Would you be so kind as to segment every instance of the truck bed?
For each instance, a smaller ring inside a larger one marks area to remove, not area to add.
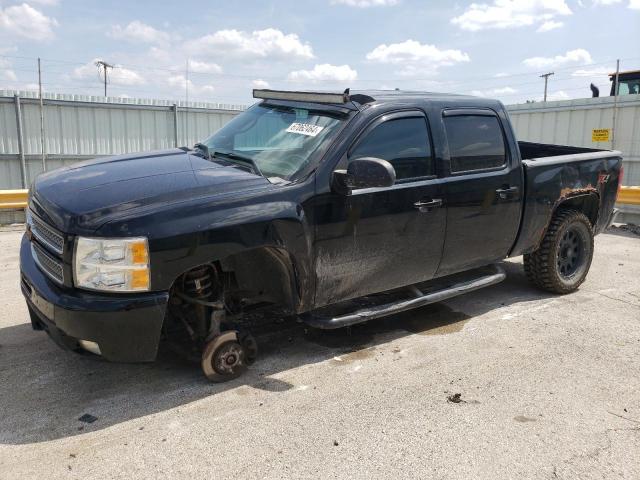
[[[530,142],[518,141],[522,161],[523,160],[534,160],[541,158],[559,156],[580,154],[581,153],[600,152],[606,150],[593,149],[582,147],[578,147],[561,145],[537,143]]]
[[[602,150],[588,148],[526,142],[518,142],[523,166],[524,197],[522,219],[518,238],[509,256],[515,256],[535,250],[541,240],[557,206],[568,198],[573,198],[595,196],[597,203],[594,209],[594,233],[599,233],[607,226],[616,198],[618,181],[622,164],[622,154],[618,151]]]

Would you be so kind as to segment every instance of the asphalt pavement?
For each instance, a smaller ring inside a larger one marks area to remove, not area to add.
[[[43,333],[31,330],[26,307],[19,291],[18,266],[19,229],[0,233],[0,479],[48,478],[137,478],[294,478],[565,479],[640,478],[640,236],[619,229],[597,237],[595,258],[588,278],[578,292],[562,297],[538,291],[526,282],[519,259],[503,262],[509,277],[503,283],[443,303],[347,329],[330,332],[310,331],[294,323],[284,323],[268,336],[258,339],[262,356],[245,376],[226,384],[209,384],[196,366],[166,351],[155,363],[138,365],[112,364],[61,351]]]

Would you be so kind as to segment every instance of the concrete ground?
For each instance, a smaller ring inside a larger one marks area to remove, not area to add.
[[[108,364],[61,351],[41,332],[32,331],[18,285],[18,246],[20,231],[0,233],[0,479],[49,478],[435,478],[487,479],[524,478],[640,478],[640,237],[623,231],[597,236],[595,256],[590,275],[578,292],[562,297],[539,292],[527,284],[519,261],[505,262],[509,278],[501,284],[444,303],[342,331],[305,333],[303,327],[286,325],[270,339],[262,339],[262,358],[244,377],[223,385],[207,384],[197,367],[166,353],[154,364],[134,365]],[[84,413],[98,418],[92,424],[78,421]],[[460,404],[447,399],[460,393]]]

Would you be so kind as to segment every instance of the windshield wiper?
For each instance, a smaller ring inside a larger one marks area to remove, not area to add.
[[[232,161],[232,163],[242,163],[247,164],[253,169],[254,173],[264,177],[264,175],[261,171],[256,163],[253,159],[249,157],[236,154],[237,153],[229,152],[216,151],[211,154],[212,158],[218,156]]]
[[[211,161],[212,157],[212,156],[209,150],[208,146],[202,143],[195,143],[194,148],[194,152],[196,152],[201,153],[204,158]]]

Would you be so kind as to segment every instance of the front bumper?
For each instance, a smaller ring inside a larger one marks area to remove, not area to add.
[[[64,348],[76,351],[82,351],[80,340],[94,342],[98,344],[102,357],[110,361],[127,362],[153,361],[156,357],[160,336],[168,299],[168,292],[158,292],[139,294],[101,294],[58,286],[46,277],[35,263],[32,254],[29,238],[25,235],[22,240],[20,253],[21,287],[29,309],[33,328],[37,330],[46,330],[53,340]]]

